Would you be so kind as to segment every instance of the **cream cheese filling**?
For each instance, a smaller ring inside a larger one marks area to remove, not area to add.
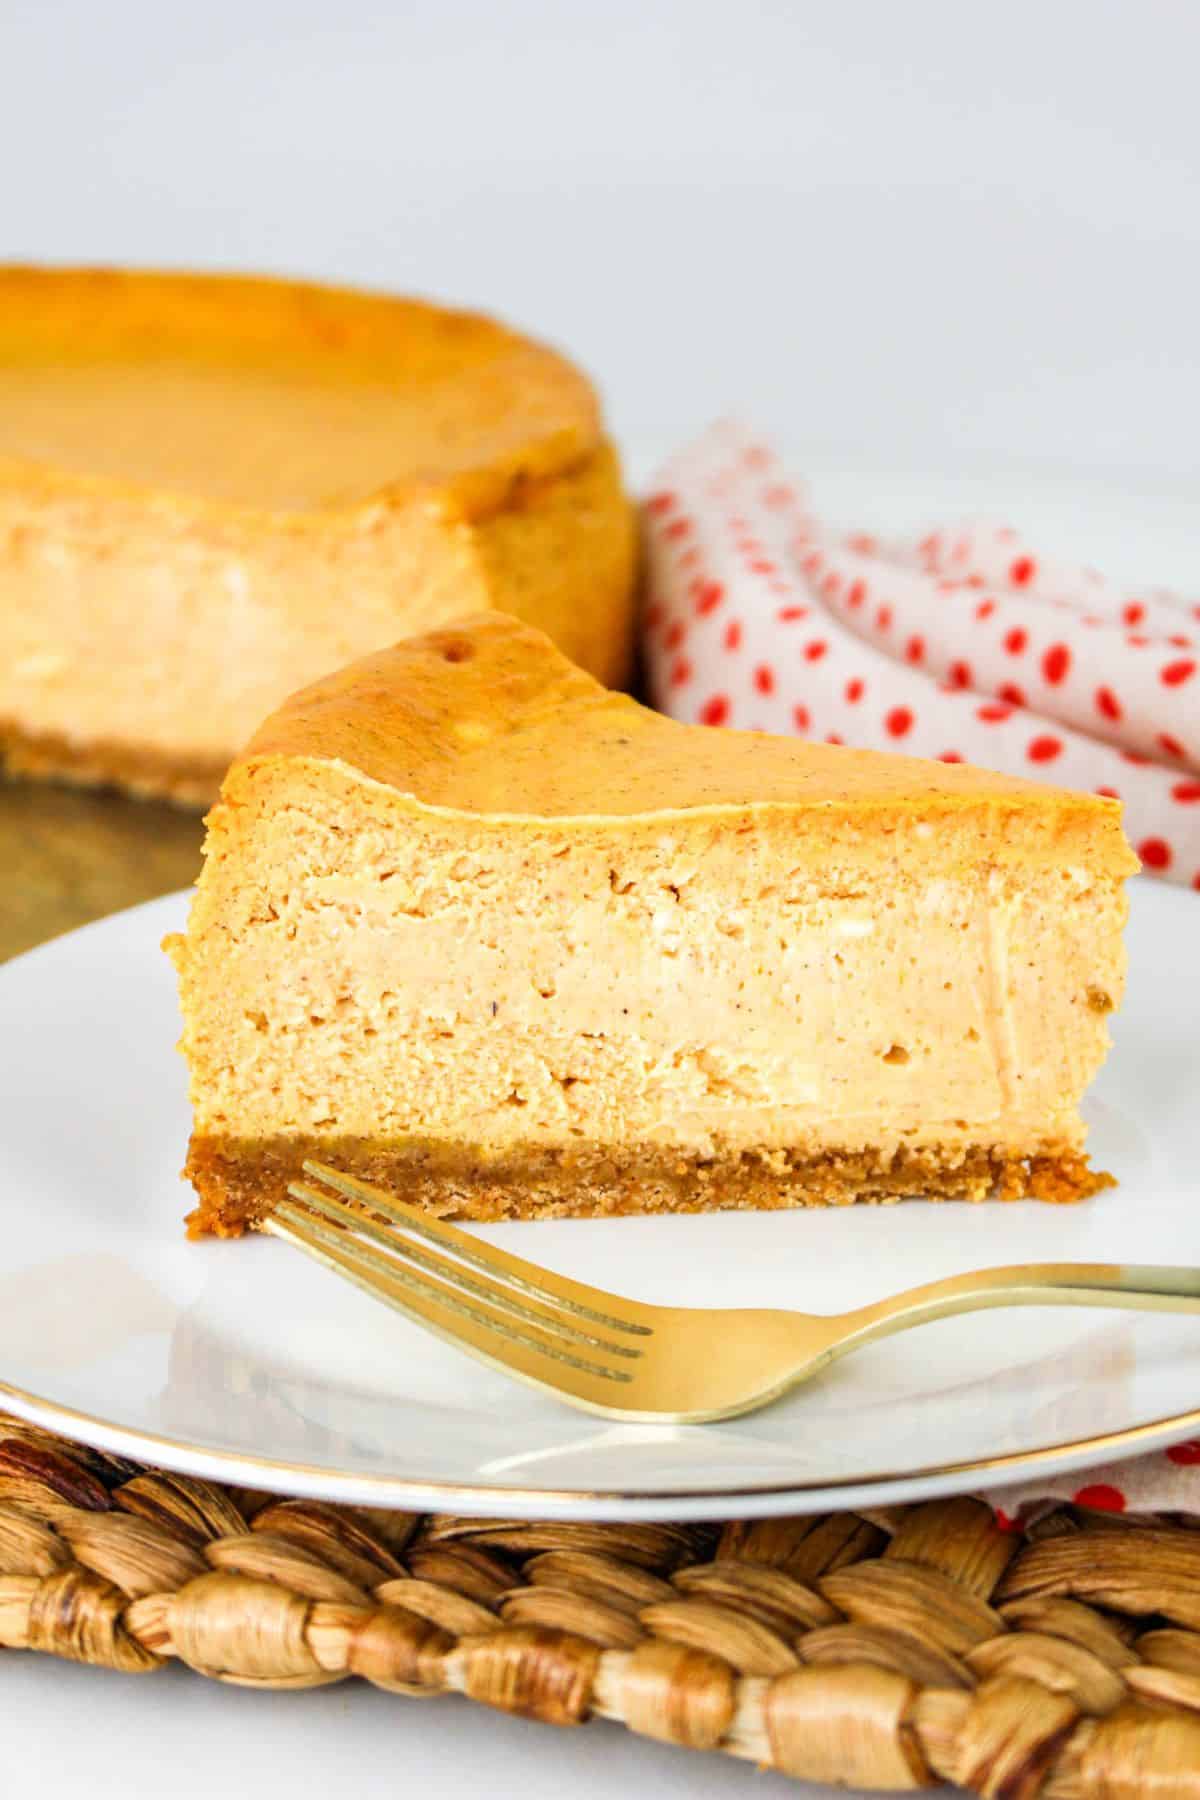
[[[575,1143],[657,1146],[700,1157],[724,1152],[969,1144],[1076,1147],[1083,1139],[1076,1105],[1108,1047],[1105,1021],[1088,996],[1120,990],[1119,900],[1050,871],[1021,891],[984,876],[797,901],[784,891],[740,897],[717,882],[628,881],[620,868],[552,914],[546,885],[504,895],[502,875],[422,890],[420,883],[317,873],[228,945],[208,1003],[190,1029],[198,1130],[235,1135],[315,1134],[465,1140],[489,1156]]]

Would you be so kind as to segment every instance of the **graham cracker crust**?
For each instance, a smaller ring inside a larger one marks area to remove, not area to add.
[[[631,1149],[529,1150],[507,1162],[484,1161],[466,1149],[413,1142],[389,1145],[356,1138],[245,1140],[193,1134],[184,1174],[195,1187],[200,1202],[187,1219],[189,1236],[238,1236],[253,1228],[281,1199],[307,1157],[327,1162],[439,1217],[483,1221],[723,1210],[766,1210],[899,1201],[906,1198],[1075,1202],[1115,1184],[1112,1176],[1090,1169],[1086,1157],[1070,1149],[1039,1149],[1025,1156],[987,1146],[823,1153],[813,1158],[785,1151],[747,1152],[702,1160],[653,1146]]]
[[[114,787],[143,798],[163,799],[189,810],[204,810],[216,799],[226,767],[220,763],[189,762],[120,743],[103,741],[81,746],[54,735],[30,735],[8,722],[0,721],[0,762],[10,774],[61,781],[87,787]]]

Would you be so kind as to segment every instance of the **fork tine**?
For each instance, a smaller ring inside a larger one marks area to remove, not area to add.
[[[577,1403],[605,1412],[632,1377],[627,1370],[610,1368],[574,1353],[563,1341],[515,1327],[506,1318],[460,1296],[439,1281],[395,1265],[385,1268],[383,1256],[358,1242],[345,1242],[346,1233],[328,1229],[285,1201],[263,1220],[261,1229],[285,1241],[427,1329],[484,1362],[549,1391],[573,1396]]]
[[[314,1160],[304,1160],[303,1171],[351,1199],[359,1201],[407,1231],[415,1233],[493,1277],[499,1277],[531,1297],[571,1311],[603,1326],[635,1335],[648,1335],[654,1328],[652,1321],[657,1309],[563,1277],[484,1242],[393,1197],[373,1185]]]
[[[471,1275],[463,1264],[421,1248],[391,1228],[381,1225],[366,1215],[364,1209],[333,1199],[304,1182],[291,1182],[288,1192],[308,1209],[317,1211],[337,1227],[344,1227],[377,1245],[382,1258],[399,1258],[438,1277],[441,1281],[483,1299],[488,1305],[567,1340],[625,1358],[637,1358],[642,1352],[628,1343],[617,1343],[582,1329],[559,1311],[553,1312],[522,1299],[517,1290]],[[335,1236],[323,1231],[319,1234],[327,1241],[353,1252],[344,1229]]]
[[[484,1294],[486,1307],[475,1306],[456,1288],[439,1279],[430,1280],[408,1265],[403,1245],[395,1246],[386,1254],[347,1236],[344,1231],[328,1228],[286,1203],[276,1209],[276,1216],[294,1230],[301,1227],[313,1244],[335,1252],[346,1270],[352,1264],[358,1266],[370,1282],[374,1293],[393,1282],[412,1294],[436,1296],[440,1304],[464,1318],[503,1334],[507,1339],[595,1374],[609,1375],[602,1363],[576,1355],[550,1321],[543,1322],[529,1309],[519,1314],[523,1321],[545,1331],[544,1339],[513,1325],[499,1310],[501,1303],[494,1300],[482,1284],[474,1284],[474,1292]],[[591,1345],[606,1348],[599,1340],[591,1340]]]

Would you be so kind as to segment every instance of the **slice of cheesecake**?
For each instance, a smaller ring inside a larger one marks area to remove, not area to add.
[[[193,1230],[239,1233],[272,1204],[306,1155],[317,1155],[434,1210],[478,1219],[881,1201],[912,1195],[1077,1198],[1103,1182],[1087,1167],[1078,1102],[1104,1057],[1123,979],[1124,879],[1135,869],[1116,803],[957,766],[677,724],[597,685],[533,629],[499,616],[479,616],[360,661],[294,697],[264,725],[224,782],[186,935],[168,941],[180,979],[194,1124],[187,1170],[199,1195]]]
[[[298,687],[364,653],[468,611],[496,606],[544,627],[573,658],[609,683],[623,679],[630,657],[634,530],[589,383],[564,359],[485,319],[408,301],[283,282],[77,270],[0,269],[0,761],[29,772],[116,783],[192,803],[212,800],[228,762],[265,715]]]

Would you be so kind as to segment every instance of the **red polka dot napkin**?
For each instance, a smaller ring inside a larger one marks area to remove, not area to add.
[[[1016,1529],[1064,1502],[1100,1511],[1142,1517],[1168,1515],[1200,1515],[1200,1440],[1192,1439],[1162,1450],[1081,1472],[1042,1479],[984,1494],[1003,1529]]]
[[[809,509],[803,490],[782,473],[770,448],[739,426],[722,423],[677,455],[661,472],[645,504],[650,588],[643,622],[652,703],[681,720],[746,727],[983,766],[1122,799],[1127,832],[1148,871],[1200,889],[1200,603],[1161,590],[1133,592],[1027,544],[1009,524],[943,525],[910,542],[833,531]]]

